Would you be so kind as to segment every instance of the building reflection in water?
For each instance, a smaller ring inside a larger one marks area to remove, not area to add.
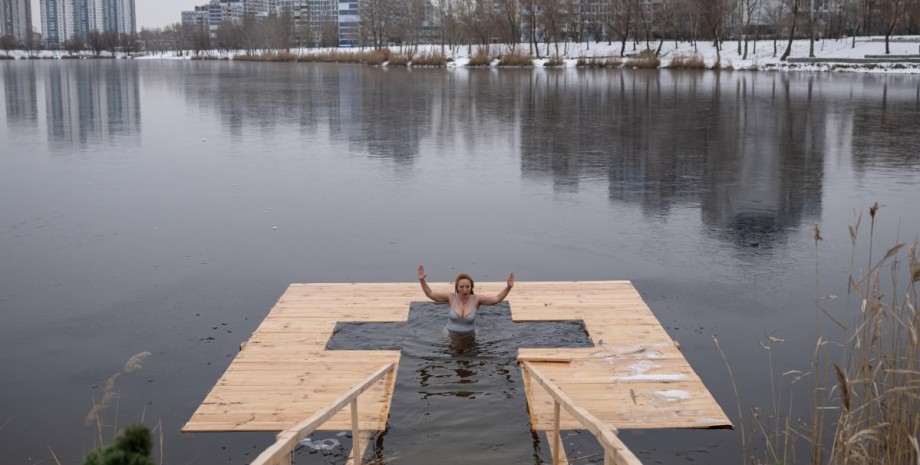
[[[15,127],[33,128],[37,125],[38,117],[38,100],[36,86],[36,76],[35,67],[31,64],[19,66],[6,66],[3,74],[5,103],[7,119],[8,124]]]
[[[769,246],[781,239],[785,231],[820,217],[825,144],[830,129],[824,108],[813,110],[809,103],[812,95],[811,84],[792,90],[789,76],[751,73],[738,74],[625,71],[617,73],[587,70],[574,73],[534,73],[529,83],[532,94],[523,99],[521,167],[523,177],[533,180],[550,179],[556,192],[578,192],[580,181],[607,179],[609,199],[615,202],[638,203],[647,216],[666,216],[675,205],[701,208],[702,220],[709,230],[741,246]]]
[[[350,152],[393,161],[397,170],[406,173],[425,150],[483,157],[502,151],[520,155],[520,172],[524,182],[549,184],[558,195],[577,195],[584,184],[606,185],[609,201],[636,204],[648,218],[666,218],[676,208],[699,209],[705,230],[738,246],[767,248],[784,241],[787,230],[808,227],[821,218],[825,162],[891,166],[918,165],[920,138],[904,113],[916,115],[920,106],[920,87],[886,78],[843,76],[829,74],[683,72],[628,70],[393,70],[345,65],[308,65],[293,67],[231,66],[202,80],[186,87],[195,98],[211,103],[237,138],[249,126],[265,131],[283,124],[299,124],[303,131],[319,133],[328,128],[330,143],[345,143]],[[252,85],[253,73],[262,85]]]
[[[136,136],[140,133],[141,115],[138,68],[131,63],[100,62],[93,60],[88,62],[51,64],[46,76],[44,85],[48,134],[49,141],[58,148],[83,147],[118,137]]]

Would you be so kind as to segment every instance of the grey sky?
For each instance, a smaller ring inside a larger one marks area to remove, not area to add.
[[[138,31],[142,28],[148,28],[161,27],[180,21],[180,12],[184,10],[191,10],[196,5],[208,4],[208,0],[135,0],[136,12],[136,16]],[[33,13],[33,28],[37,30],[42,30],[40,12],[40,0],[31,0]]]

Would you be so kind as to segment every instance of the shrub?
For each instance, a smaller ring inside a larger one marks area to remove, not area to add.
[[[642,69],[654,69],[658,68],[660,64],[660,59],[654,50],[647,49],[634,56],[630,57],[627,61],[627,66]]]
[[[668,67],[672,69],[705,69],[706,67],[704,59],[699,54],[686,55],[678,54],[673,57]]]
[[[544,65],[546,67],[556,67],[563,66],[564,64],[564,60],[562,57],[558,56],[551,56]]]
[[[576,67],[601,68],[614,68],[622,65],[622,61],[620,57],[579,57],[576,62]]]
[[[388,61],[388,66],[407,66],[409,63],[409,56],[404,54],[391,54]]]
[[[467,66],[474,67],[479,67],[490,66],[491,62],[491,59],[486,50],[479,49],[476,54],[469,59]]]
[[[4,54],[0,54],[0,60],[9,60],[14,59],[14,57]]]
[[[84,458],[83,465],[155,465],[150,456],[153,446],[151,434],[148,428],[139,424],[128,425],[116,439],[112,445],[101,447],[93,451]]]
[[[510,66],[529,67],[533,66],[533,59],[530,55],[526,55],[515,52],[510,52],[501,56],[498,63],[498,66]]]
[[[378,49],[368,52],[363,52],[358,54],[362,56],[361,61],[373,66],[381,65],[389,60],[390,56],[390,50],[383,48],[382,49]]]
[[[438,52],[431,52],[429,53],[420,55],[415,57],[412,61],[412,66],[446,66],[447,61],[444,55]]]

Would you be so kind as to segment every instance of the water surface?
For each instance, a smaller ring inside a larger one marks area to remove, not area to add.
[[[787,341],[773,351],[776,372],[808,368],[815,335],[816,262],[812,226],[821,223],[818,266],[822,293],[844,294],[851,249],[847,226],[874,201],[883,205],[876,241],[885,246],[918,234],[920,79],[914,76],[827,74],[537,70],[412,70],[330,65],[87,60],[0,62],[4,111],[0,111],[0,371],[0,447],[6,463],[50,463],[49,446],[64,463],[75,463],[100,434],[108,441],[114,428],[137,420],[163,429],[165,463],[245,463],[272,441],[272,434],[179,434],[180,428],[290,282],[414,281],[417,264],[425,263],[431,282],[443,286],[459,271],[470,271],[479,281],[501,281],[513,270],[520,280],[631,280],[732,420],[738,423],[731,383],[711,338],[716,336],[733,365],[744,408],[770,404],[766,351],[757,343],[771,333]],[[622,431],[623,440],[647,463],[733,462],[741,455],[737,431]],[[83,422],[108,380],[132,355],[148,351],[142,370],[120,375],[100,428]],[[344,454],[306,454],[309,460],[343,461]],[[533,462],[533,441],[522,446]],[[475,425],[459,411],[458,424]]]

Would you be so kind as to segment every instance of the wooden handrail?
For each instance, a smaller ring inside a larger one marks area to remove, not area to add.
[[[351,414],[353,434],[353,448],[355,460],[354,464],[360,464],[361,456],[361,448],[357,423],[357,399],[359,395],[367,390],[376,382],[395,369],[395,362],[390,362],[378,370],[364,381],[347,391],[327,407],[293,427],[278,434],[275,443],[264,451],[253,461],[250,465],[289,465],[291,461],[291,453],[299,441],[310,434],[340,411],[347,405],[351,405]]]
[[[534,367],[530,361],[521,361],[522,366],[529,372],[533,380],[537,381],[554,399],[554,432],[553,443],[555,447],[553,451],[553,463],[558,465],[560,452],[559,429],[559,409],[560,405],[594,435],[605,449],[605,465],[642,465],[639,460],[617,436],[617,429],[607,425],[583,408],[578,405],[544,374]]]

